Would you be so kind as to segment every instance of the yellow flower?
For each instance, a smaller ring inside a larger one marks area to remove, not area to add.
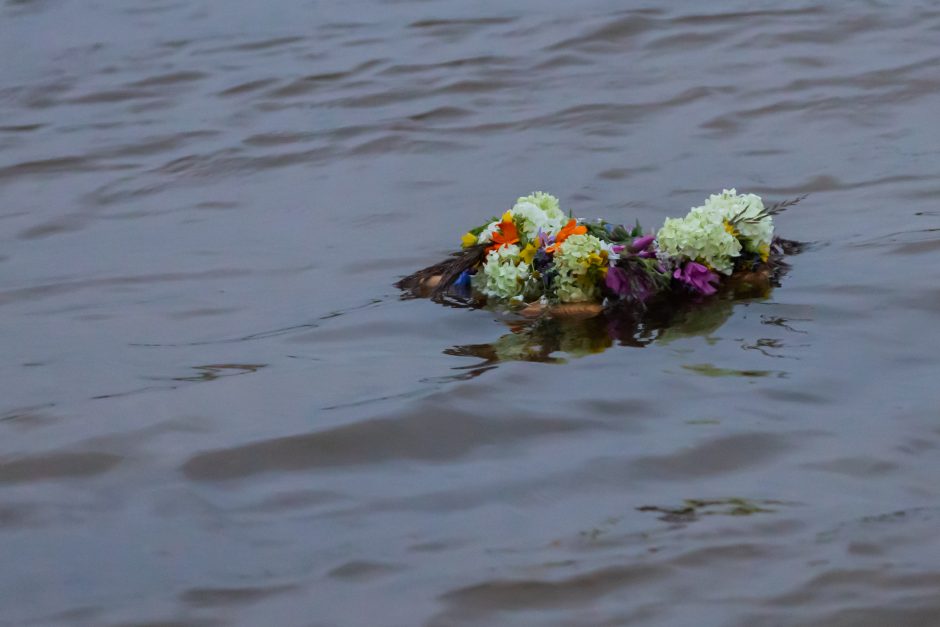
[[[478,237],[471,232],[467,232],[467,233],[463,235],[461,240],[463,248],[468,248],[475,245],[478,241]]]
[[[503,214],[502,218],[502,222],[508,223],[513,221],[513,215],[510,209]]]
[[[770,246],[766,243],[761,243],[758,248],[758,253],[762,261],[766,263],[768,261],[770,252]]]
[[[587,264],[590,265],[598,265],[598,266],[606,264],[606,251],[602,251],[602,254],[592,253],[587,257]]]
[[[731,224],[727,219],[723,221],[725,231],[737,238],[739,234],[735,226]]]
[[[519,254],[520,259],[527,264],[531,264],[538,249],[538,248],[534,243],[529,243]]]

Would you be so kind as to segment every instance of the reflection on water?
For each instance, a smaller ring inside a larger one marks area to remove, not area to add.
[[[638,507],[638,511],[660,513],[659,520],[676,523],[687,523],[697,521],[703,516],[723,515],[734,516],[747,516],[763,513],[773,513],[781,506],[793,504],[775,500],[756,500],[737,497],[719,499],[684,499],[682,506],[672,507],[654,506],[650,505]]]
[[[735,303],[769,298],[774,287],[779,285],[787,266],[781,266],[773,277],[748,282],[737,277],[725,282],[716,296],[705,298],[678,296],[660,299],[645,306],[627,305],[608,307],[599,314],[590,317],[542,315],[535,319],[526,319],[511,314],[502,322],[510,330],[491,343],[454,346],[443,351],[448,355],[479,358],[483,361],[470,366],[457,367],[472,376],[484,372],[500,362],[517,361],[563,364],[569,359],[601,353],[614,346],[642,348],[654,342],[666,344],[679,339],[699,336],[707,338],[721,327],[733,313]],[[759,350],[774,347],[774,340],[759,339],[755,347]]]
[[[567,358],[577,358],[603,352],[615,345],[642,348],[655,341],[665,342],[684,337],[705,336],[721,327],[733,311],[733,301],[722,299],[712,299],[705,303],[687,304],[683,307],[662,307],[652,311],[613,310],[587,319],[543,316],[535,320],[518,319],[504,322],[510,330],[491,343],[456,346],[444,351],[448,355],[477,357],[484,361],[471,369],[485,368],[493,364],[508,361],[527,361],[549,363],[565,363]]]

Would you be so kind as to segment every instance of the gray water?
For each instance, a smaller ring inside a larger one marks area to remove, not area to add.
[[[451,1],[5,0],[0,6],[0,435],[0,623],[12,625],[373,625],[932,626],[940,624],[940,390],[937,385],[940,348],[940,4],[933,2],[455,2]],[[461,234],[532,190],[550,190],[579,215],[657,225],[731,185],[773,200],[811,193],[776,221],[780,235],[813,243],[771,295],[701,308],[659,329],[629,329],[615,340],[598,328],[557,328],[547,351],[518,350],[531,336],[496,312],[460,310],[398,297],[393,281],[455,249]]]

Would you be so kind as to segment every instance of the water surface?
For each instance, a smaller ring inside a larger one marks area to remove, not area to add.
[[[323,2],[7,0],[0,4],[0,464],[0,621],[18,625],[477,625],[924,626],[940,624],[938,315],[940,311],[940,5],[934,2],[772,3],[457,2]],[[578,214],[657,226],[727,185],[777,200],[807,192],[812,196],[777,220],[781,235],[813,242],[773,294],[715,306],[639,336],[566,329],[537,360],[518,359],[517,333],[497,314],[399,299],[392,282],[454,249],[462,232],[534,189],[551,191]]]

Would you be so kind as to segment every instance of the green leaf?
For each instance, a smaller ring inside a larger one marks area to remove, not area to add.
[[[488,221],[481,225],[470,230],[469,232],[475,235],[479,236],[487,226],[493,222],[498,222],[500,218],[491,217]]]
[[[638,219],[637,219],[634,227],[630,235],[634,238],[642,236],[643,233],[641,225]]]
[[[627,241],[633,237],[632,233],[627,231],[625,227],[621,225],[617,225],[613,230],[610,235],[610,239],[614,242],[618,243]]]

